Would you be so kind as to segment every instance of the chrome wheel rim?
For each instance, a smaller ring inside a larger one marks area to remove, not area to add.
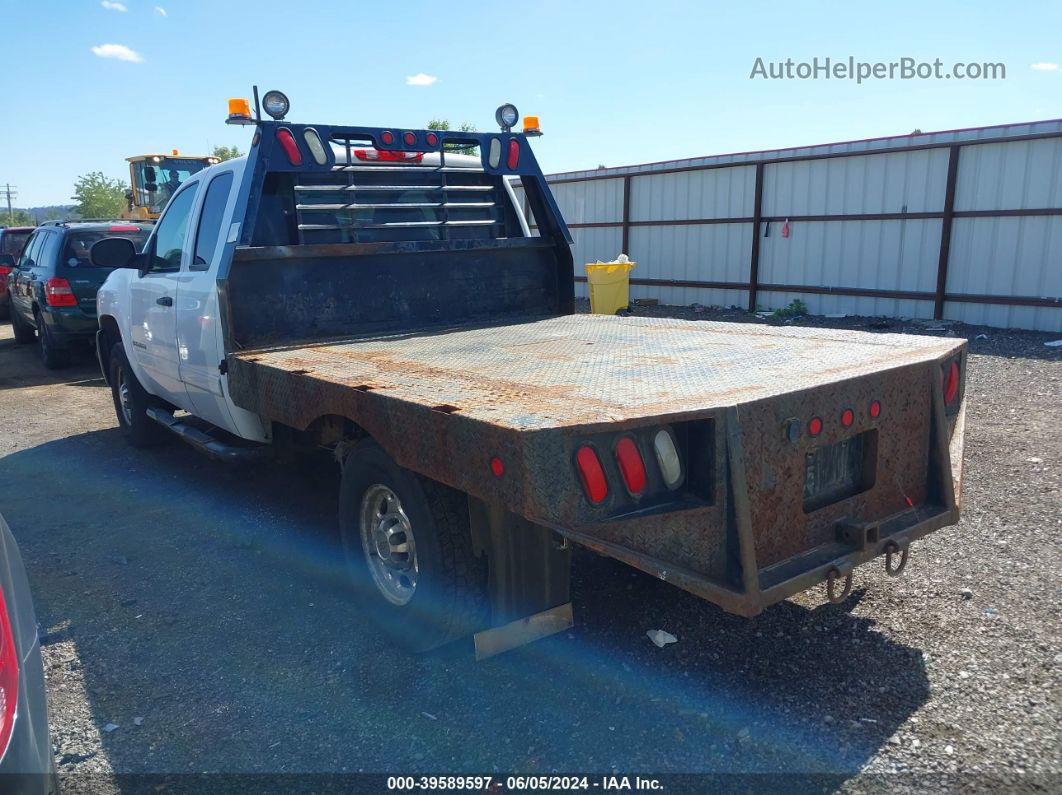
[[[397,606],[403,606],[411,600],[416,590],[418,574],[418,566],[414,537],[411,524],[396,494],[389,488],[381,484],[374,484],[367,489],[362,501],[359,519],[359,532],[366,562],[376,587],[389,602]]]
[[[126,425],[132,425],[132,410],[130,389],[125,377],[124,368],[118,367],[118,381],[117,388],[121,413]]]

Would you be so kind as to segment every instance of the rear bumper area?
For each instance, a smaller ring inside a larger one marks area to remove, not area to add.
[[[52,342],[58,346],[66,346],[72,344],[90,343],[95,337],[98,325],[95,315],[90,315],[77,308],[65,309],[52,308],[41,312],[43,322],[47,324]]]

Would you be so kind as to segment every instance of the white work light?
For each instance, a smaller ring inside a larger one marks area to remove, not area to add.
[[[285,94],[279,91],[273,90],[266,92],[262,99],[262,106],[266,113],[274,119],[279,121],[285,117],[289,111],[290,105],[289,101]]]
[[[519,119],[519,114],[517,108],[513,105],[508,103],[499,107],[496,112],[496,120],[503,132],[509,132]]]

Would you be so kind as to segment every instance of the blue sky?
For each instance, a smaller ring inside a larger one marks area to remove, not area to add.
[[[422,127],[432,116],[492,128],[494,107],[506,100],[541,118],[545,136],[534,144],[546,172],[906,133],[1062,117],[1062,3],[846,3],[511,2],[456,3],[229,0],[0,0],[5,69],[0,74],[0,94],[6,106],[0,131],[0,182],[18,185],[17,207],[67,202],[76,176],[93,170],[128,179],[125,156],[159,150],[206,154],[215,144],[235,144],[246,150],[250,132],[223,124],[227,97],[249,96],[252,83],[289,94],[293,120]],[[921,61],[1003,62],[1006,80],[769,81],[749,78],[755,59],[809,61],[814,57],[889,62],[908,56]],[[408,85],[407,78],[421,74],[436,78],[427,85]]]

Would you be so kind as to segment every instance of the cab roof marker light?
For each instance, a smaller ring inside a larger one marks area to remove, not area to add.
[[[328,159],[327,153],[319,135],[314,128],[308,127],[303,131],[303,136],[311,155],[316,163],[323,166],[328,164]]]
[[[671,433],[666,429],[661,429],[653,436],[653,449],[665,483],[669,489],[674,489],[680,485],[682,478],[682,472],[681,461]]]

